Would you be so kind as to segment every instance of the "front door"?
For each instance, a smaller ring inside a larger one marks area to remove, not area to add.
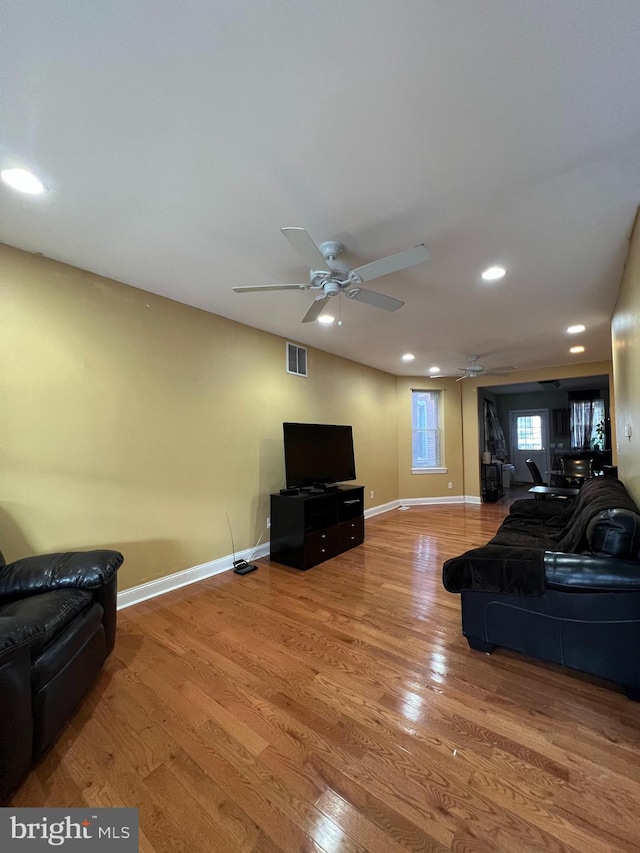
[[[550,468],[550,461],[548,445],[548,409],[533,409],[527,410],[510,411],[510,434],[511,462],[515,467],[514,478],[516,482],[527,483],[532,481],[532,477],[526,464],[526,460],[530,458],[536,463],[545,482],[549,482],[550,478],[547,473]]]

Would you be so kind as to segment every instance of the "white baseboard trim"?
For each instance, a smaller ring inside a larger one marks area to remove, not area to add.
[[[367,509],[364,514],[365,518],[369,518],[398,508],[401,506],[422,506],[429,505],[460,504],[478,501],[481,499],[471,498],[461,495],[444,495],[442,496],[400,499],[388,502],[388,503]]]
[[[480,497],[478,496],[465,496],[464,498],[464,502],[466,503],[480,505],[482,502]]]
[[[117,609],[120,610],[216,575],[232,569],[234,556],[230,555],[153,580],[117,593]],[[235,555],[235,559],[249,560],[269,555],[269,542],[261,545],[256,549],[247,549]]]
[[[460,495],[446,495],[446,496],[411,498],[398,501],[398,506],[419,506],[432,505],[455,504],[460,504],[465,502],[464,496]]]
[[[385,504],[369,508],[364,513],[365,519],[373,517],[392,510],[397,508],[400,504],[400,501],[395,500]]]

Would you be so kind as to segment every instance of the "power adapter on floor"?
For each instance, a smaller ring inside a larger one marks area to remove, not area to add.
[[[242,558],[238,560],[234,560],[233,564],[234,568],[233,570],[235,574],[241,575],[245,575],[250,573],[258,569],[258,565],[250,564]]]

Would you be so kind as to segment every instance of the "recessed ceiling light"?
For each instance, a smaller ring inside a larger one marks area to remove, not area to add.
[[[569,327],[566,330],[568,334],[576,334],[584,332],[587,328],[581,324],[577,324]]]
[[[408,362],[412,361],[415,359],[415,355],[411,353],[405,353],[402,357],[402,361]]]
[[[570,353],[575,354],[583,353],[585,351],[585,347],[583,346],[574,346],[569,349]]]
[[[431,373],[440,373],[440,369],[441,370],[438,366],[433,366],[429,368],[428,372]]]
[[[40,194],[44,192],[45,188],[44,184],[34,175],[25,169],[15,168],[13,169],[6,169],[0,172],[0,176],[5,183],[15,189],[21,192],[34,195]]]
[[[335,317],[331,315],[327,314],[323,314],[318,317],[318,323],[325,325],[331,325],[335,321]]]
[[[481,275],[482,279],[486,281],[494,281],[498,280],[502,278],[506,275],[506,270],[503,268],[498,266],[494,266],[485,270]]]

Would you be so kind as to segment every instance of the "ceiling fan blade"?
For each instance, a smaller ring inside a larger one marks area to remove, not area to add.
[[[309,289],[309,284],[280,284],[278,285],[248,286],[236,287],[231,288],[233,291],[239,293],[264,291],[279,290]]]
[[[305,261],[311,270],[328,270],[329,268],[326,260],[317,246],[303,227],[282,227],[281,231],[295,249]]]
[[[390,311],[395,311],[402,307],[405,303],[395,298],[376,292],[362,288],[353,288],[346,291],[346,295],[351,299],[365,303],[375,307]]]
[[[421,263],[428,260],[430,254],[423,244],[417,246],[399,253],[393,254],[367,264],[351,271],[365,282]]]
[[[467,374],[464,374],[456,379],[456,382],[458,382],[471,377]]]
[[[316,297],[314,301],[305,315],[302,321],[304,323],[313,322],[318,318],[328,303],[329,301],[329,297],[325,295],[321,295]]]

